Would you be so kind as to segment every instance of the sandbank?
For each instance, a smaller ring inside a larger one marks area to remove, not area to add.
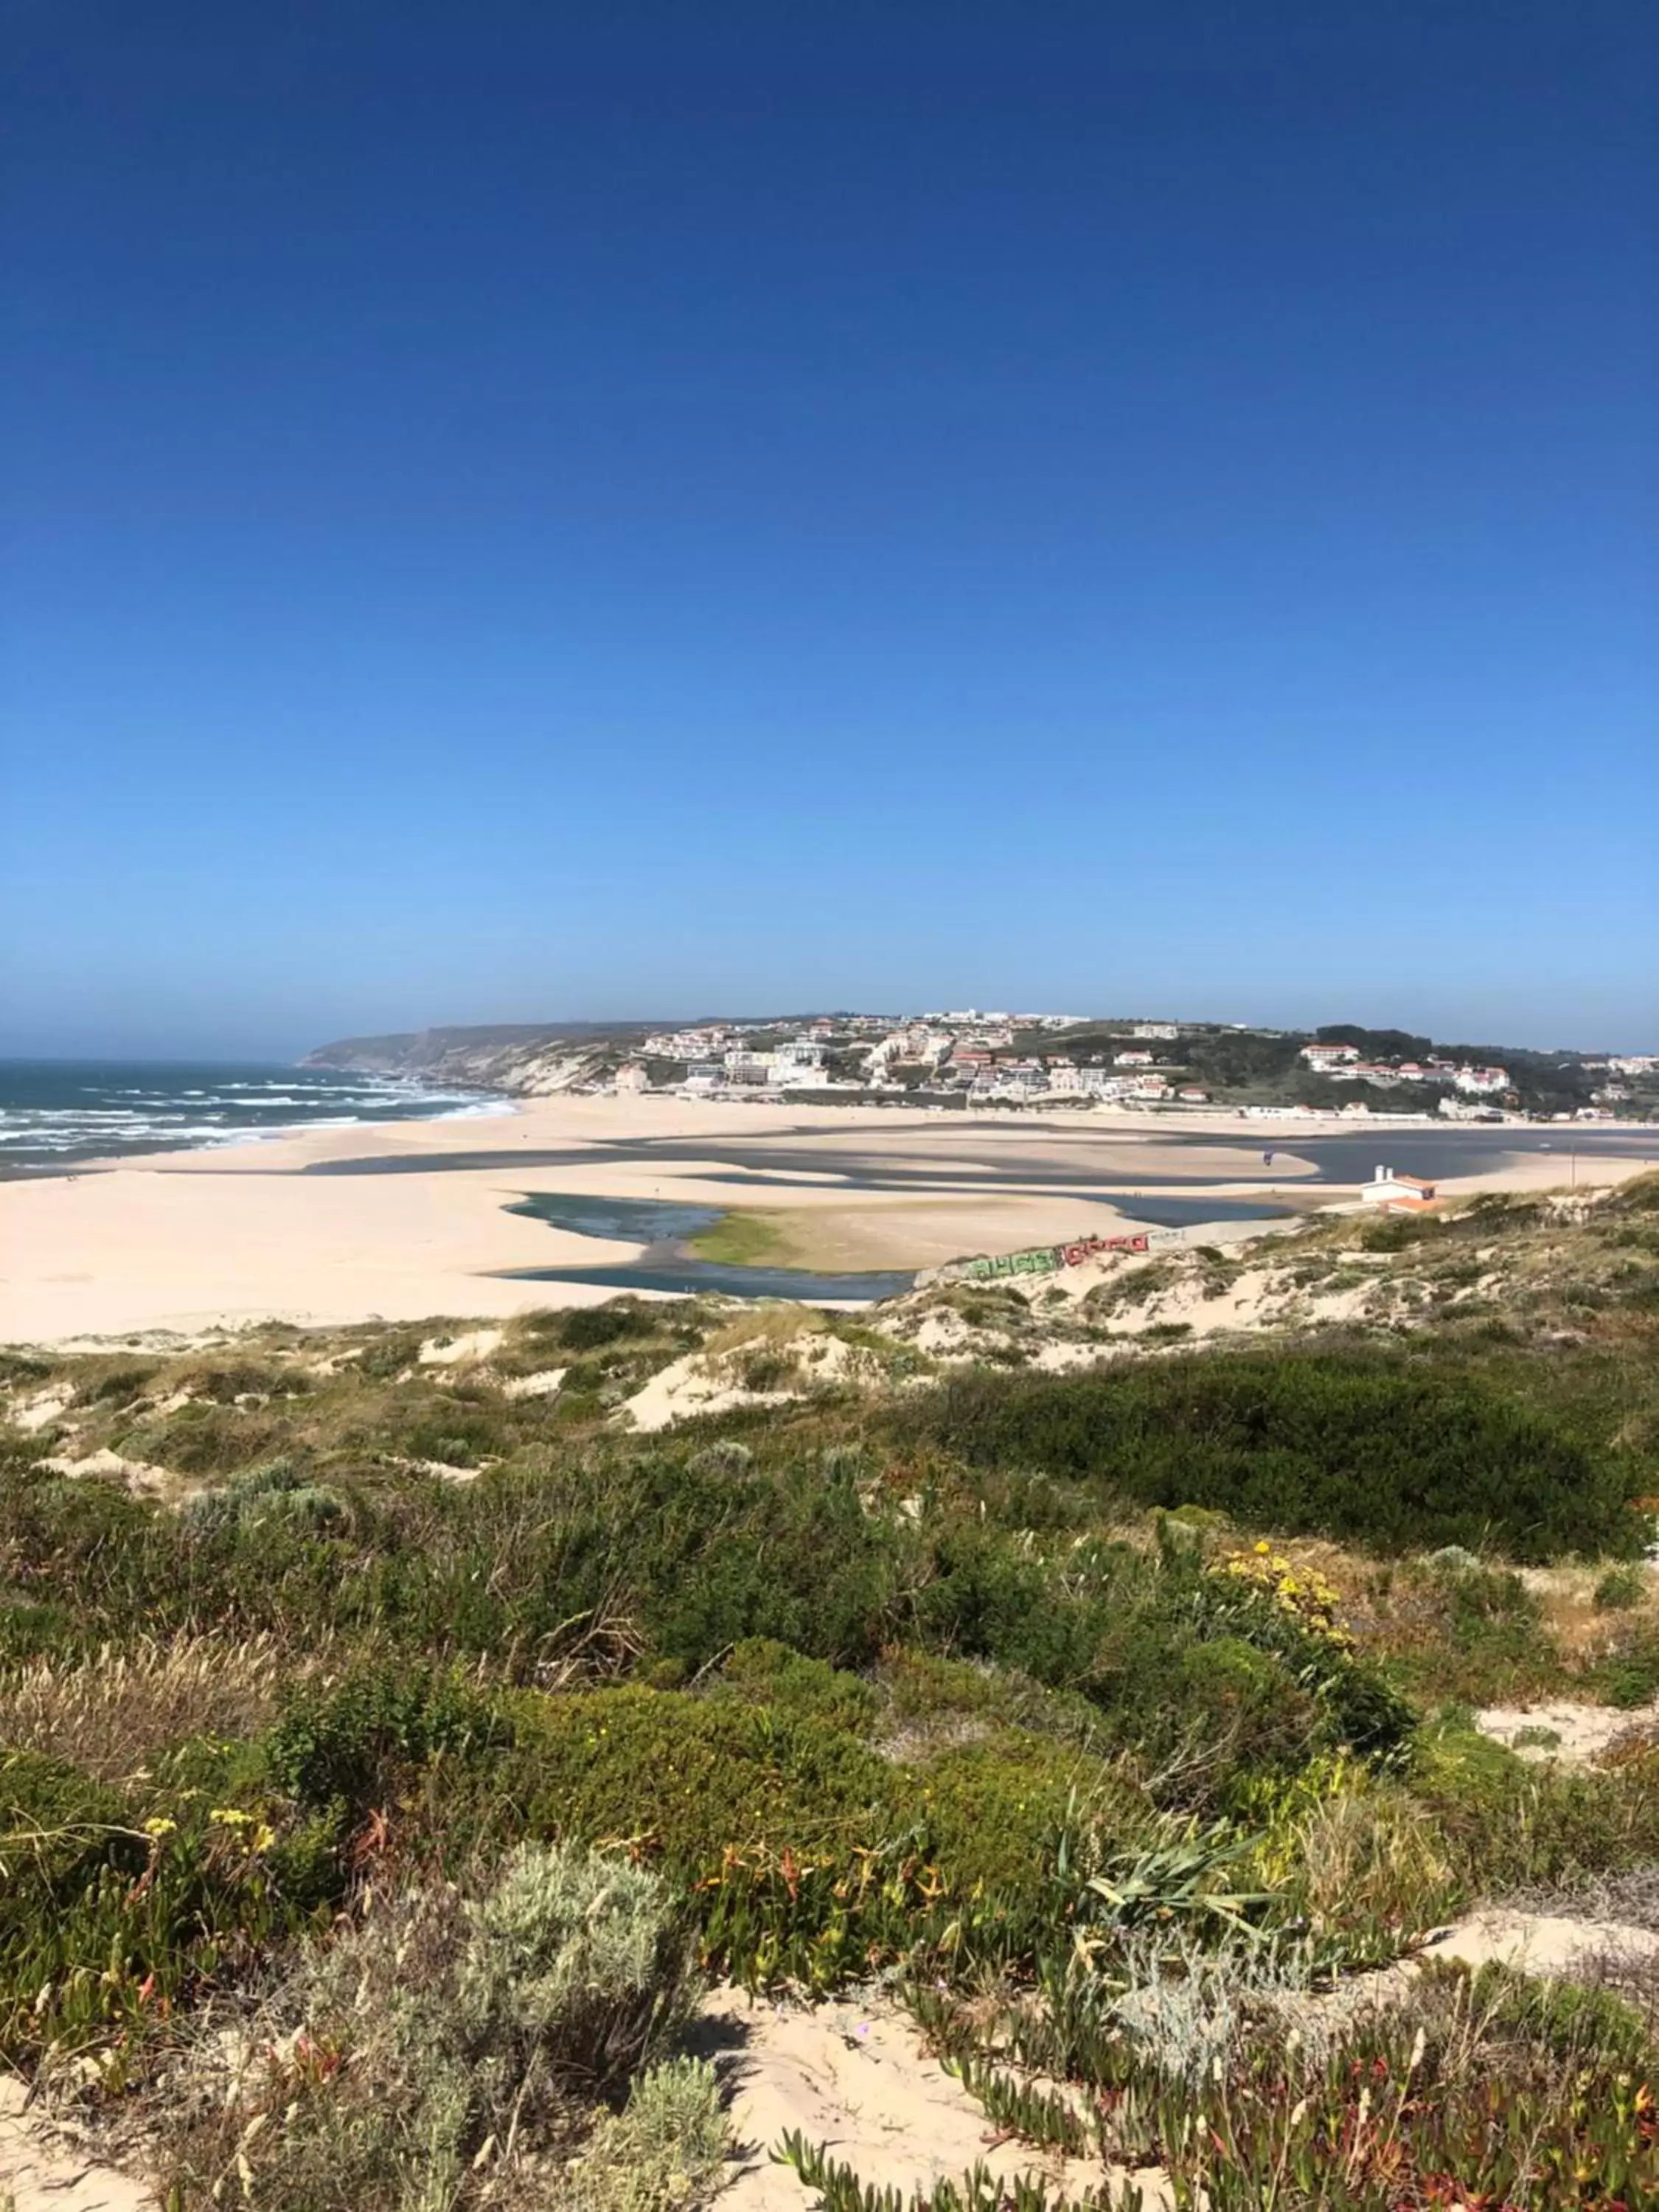
[[[1102,1182],[1182,1196],[1322,1205],[1352,1194],[1322,1182],[1294,1145],[1329,1131],[1214,1117],[944,1115],[908,1109],[564,1097],[516,1101],[498,1117],[315,1129],[262,1143],[116,1160],[59,1176],[0,1183],[0,1341],[52,1343],[169,1331],[193,1334],[272,1319],[315,1325],[446,1316],[498,1318],[540,1306],[593,1303],[615,1292],[592,1285],[516,1280],[508,1271],[628,1261],[639,1247],[579,1236],[505,1210],[526,1193],[576,1194],[766,1209],[810,1264],[840,1268],[925,1267],[965,1251],[1007,1249],[1122,1225]],[[1557,1153],[1444,1186],[1527,1188],[1568,1182],[1570,1131]],[[1579,1157],[1580,1183],[1619,1179],[1644,1161]],[[308,1172],[350,1162],[382,1171]],[[1277,1153],[1263,1188],[1263,1138]],[[873,1176],[884,1188],[850,1188]]]

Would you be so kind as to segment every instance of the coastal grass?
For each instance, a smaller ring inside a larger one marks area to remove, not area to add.
[[[808,1264],[797,1237],[776,1214],[745,1209],[731,1209],[722,1212],[718,1220],[690,1237],[687,1247],[698,1259],[734,1266],[800,1267]]]
[[[896,1981],[1000,2130],[1073,2142],[1071,2112],[1115,2161],[1158,2160],[1186,2202],[1370,2212],[1400,2203],[1526,2203],[1581,2212],[1659,2197],[1654,2018],[1629,1978],[1540,1993],[1507,1976],[1422,1975],[1379,2017],[1320,2009],[1331,1978],[1392,1960],[1455,1912],[1506,1896],[1649,1898],[1659,1875],[1659,1747],[1641,1724],[1597,1764],[1528,1763],[1475,1726],[1474,1707],[1550,1695],[1636,1707],[1659,1692],[1659,1605],[1642,1565],[1655,1466],[1644,1214],[1607,1209],[1588,1223],[1504,1222],[1359,1257],[1400,1282],[1511,1256],[1517,1304],[1493,1317],[1204,1351],[1148,1347],[1077,1375],[981,1361],[939,1383],[900,1364],[901,1335],[783,1305],[635,1301],[519,1317],[483,1350],[439,1363],[468,1325],[260,1332],[211,1352],[58,1355],[13,1365],[9,1403],[52,1388],[59,1410],[0,1450],[0,2055],[91,2130],[143,2118],[163,2202],[477,2209],[549,2202],[595,2212],[696,2212],[728,2171],[718,2082],[683,2034],[703,1974],[805,1990]],[[742,1364],[775,1399],[642,1436],[615,1419],[640,1380],[690,1352]],[[782,1396],[818,1340],[854,1328],[877,1383]],[[1043,1321],[1025,1302],[972,1290],[978,1327],[1041,1351]],[[46,1463],[107,1448],[173,1474],[161,1492]],[[797,2145],[835,2203],[884,2201]],[[555,1368],[557,1393],[514,1397],[509,1383]],[[936,2204],[1000,2202],[988,2179]]]

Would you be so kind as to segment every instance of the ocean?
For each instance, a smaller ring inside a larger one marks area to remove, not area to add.
[[[225,1062],[145,1062],[0,1060],[0,1178],[64,1171],[88,1158],[228,1145],[321,1127],[345,1127],[381,1121],[483,1116],[504,1111],[504,1102],[493,1095],[331,1070]]]

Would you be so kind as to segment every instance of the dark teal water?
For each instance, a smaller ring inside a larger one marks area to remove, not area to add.
[[[640,1260],[592,1267],[561,1267],[511,1271],[513,1279],[556,1281],[689,1295],[702,1293],[819,1301],[867,1302],[898,1294],[913,1285],[912,1272],[831,1273],[704,1261],[679,1250],[683,1243],[718,1221],[724,1209],[678,1202],[538,1193],[506,1209],[579,1235],[647,1246]]]
[[[511,1270],[513,1279],[593,1285],[621,1290],[653,1291],[688,1296],[703,1293],[764,1298],[866,1303],[897,1295],[913,1287],[914,1274],[908,1272],[826,1273],[783,1268],[738,1266],[696,1261],[641,1261],[607,1267]]]
[[[1212,1182],[1213,1169],[1201,1159],[1185,1175],[1176,1164],[1182,1152],[1234,1143],[1255,1153],[1255,1173],[1228,1178],[1270,1188],[1351,1185],[1367,1181],[1377,1162],[1429,1180],[1492,1171],[1516,1156],[1555,1155],[1565,1170],[1570,1154],[1659,1162],[1659,1130],[1594,1125],[1376,1128],[1321,1133],[1321,1124],[1290,1135],[1266,1136],[1245,1123],[1220,1135],[1158,1128],[1164,1171],[1099,1176],[1090,1160],[1094,1146],[1118,1145],[1127,1133],[1115,1125],[1036,1129],[1050,1157],[1029,1157],[1018,1146],[952,1143],[948,1156],[925,1161],[883,1149],[879,1134],[866,1132],[864,1147],[817,1148],[813,1135],[842,1136],[833,1120],[779,1140],[729,1136],[621,1139],[596,1148],[604,1160],[670,1168],[696,1163],[702,1180],[731,1180],[750,1189],[799,1188],[804,1177],[820,1184],[826,1172],[842,1179],[849,1195],[879,1190],[1041,1191],[1062,1186],[1124,1205],[1152,1193]],[[355,1176],[489,1170],[540,1170],[593,1163],[595,1146],[504,1148],[318,1162],[301,1171],[311,1175]]]
[[[705,1261],[683,1251],[683,1243],[717,1221],[724,1209],[682,1202],[538,1193],[506,1209],[581,1236],[641,1244],[647,1248],[638,1260],[592,1267],[559,1267],[511,1271],[514,1279],[555,1281],[690,1295],[701,1292],[761,1297],[863,1302],[894,1296],[913,1286],[913,1272],[881,1271],[839,1273]],[[1179,1226],[1222,1219],[1281,1218],[1288,1208],[1243,1200],[1199,1200],[1157,1195],[1115,1199],[1120,1209],[1131,1218],[1154,1225]]]

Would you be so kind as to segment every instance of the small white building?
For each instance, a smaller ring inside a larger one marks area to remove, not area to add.
[[[648,1073],[643,1064],[635,1061],[623,1064],[617,1071],[615,1087],[619,1095],[638,1095],[651,1089]]]
[[[1506,1091],[1510,1086],[1508,1071],[1499,1066],[1476,1067],[1463,1065],[1458,1068],[1455,1079],[1458,1091],[1472,1095],[1490,1095]]]
[[[1351,1044],[1312,1042],[1301,1048],[1300,1055],[1315,1072],[1326,1072],[1332,1068],[1358,1062],[1360,1056],[1358,1048]]]
[[[1361,1187],[1360,1196],[1364,1202],[1409,1211],[1421,1210],[1432,1203],[1436,1196],[1436,1185],[1407,1175],[1399,1174],[1379,1164],[1371,1182]]]
[[[1150,1051],[1133,1049],[1120,1052],[1114,1055],[1114,1064],[1118,1066],[1129,1067],[1150,1066],[1154,1064],[1154,1054]]]

